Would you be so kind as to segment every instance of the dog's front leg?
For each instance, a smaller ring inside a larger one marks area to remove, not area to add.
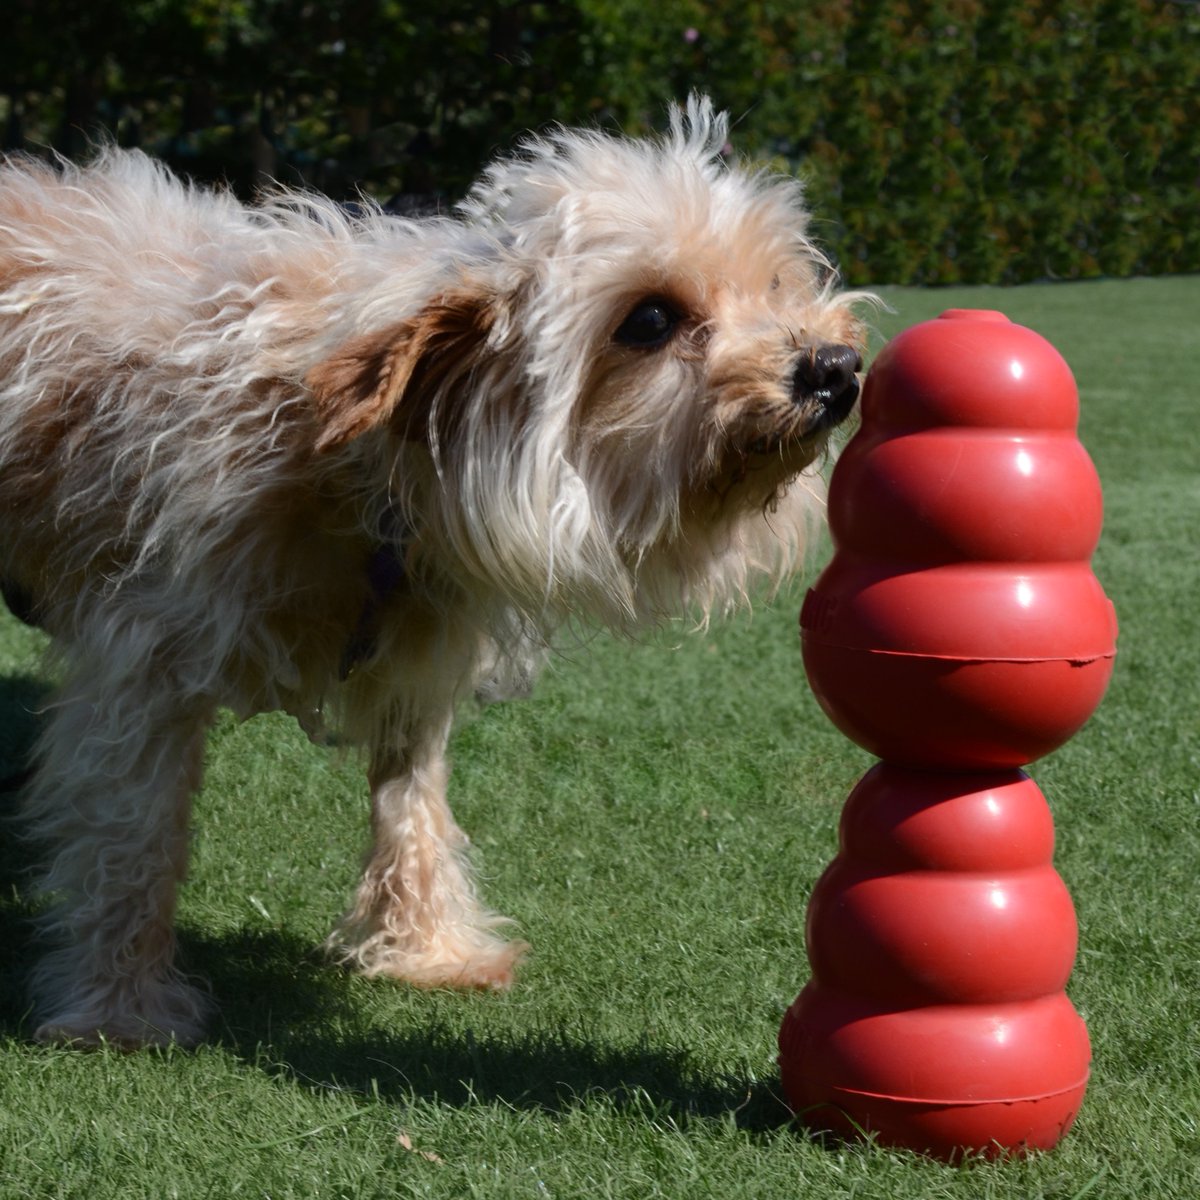
[[[503,940],[493,931],[507,921],[486,909],[478,899],[466,850],[467,838],[455,822],[446,799],[445,747],[448,725],[412,739],[400,750],[377,750],[370,773],[372,843],[354,905],[330,938],[329,949],[338,959],[368,975],[386,975],[426,987],[505,988],[512,982],[514,967],[527,949],[525,942]]]
[[[34,1035],[40,1040],[108,1041],[129,1046],[195,1041],[202,1034],[206,1000],[175,968],[173,921],[177,886],[186,873],[190,798],[200,781],[209,710],[180,711],[162,691],[126,680],[121,687],[107,687],[104,670],[79,671],[56,703],[39,747],[39,762],[26,804],[33,831],[53,856],[40,887],[54,902],[42,918],[44,936],[56,945],[33,970],[33,987],[41,1021]]]

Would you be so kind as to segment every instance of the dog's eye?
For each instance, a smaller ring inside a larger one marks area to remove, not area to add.
[[[639,303],[627,316],[616,332],[615,337],[618,342],[631,347],[650,349],[663,345],[671,338],[681,318],[665,300],[651,299]]]

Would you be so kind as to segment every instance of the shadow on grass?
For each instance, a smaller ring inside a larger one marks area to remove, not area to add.
[[[318,1089],[334,1085],[401,1102],[417,1097],[454,1106],[495,1103],[553,1114],[564,1113],[595,1098],[680,1127],[693,1120],[732,1119],[739,1128],[761,1133],[780,1128],[791,1119],[775,1081],[716,1080],[696,1069],[684,1052],[643,1042],[632,1047],[616,1047],[572,1033],[539,1031],[518,1037],[484,1037],[436,1026],[420,1031],[356,1033],[356,986],[303,940],[280,931],[242,931],[216,938],[185,928],[180,937],[182,967],[210,981],[217,1009],[208,1037],[252,1065]],[[19,795],[49,688],[33,677],[0,678],[0,1034],[24,1040],[31,1032],[25,982],[28,966],[38,953],[31,904],[24,895],[33,855],[16,822]]]
[[[454,1106],[498,1103],[515,1108],[560,1115],[596,1099],[681,1128],[691,1121],[725,1119],[752,1133],[767,1133],[788,1124],[792,1116],[780,1096],[778,1080],[714,1079],[698,1071],[685,1052],[644,1042],[631,1047],[616,1047],[570,1033],[539,1031],[516,1037],[488,1037],[435,1025],[421,1030],[353,1032],[356,986],[303,941],[278,932],[242,934],[218,940],[184,937],[187,965],[209,978],[219,1011],[209,1037],[254,1066],[322,1090],[334,1086],[399,1102],[417,1098]]]
[[[214,938],[186,929],[180,935],[181,967],[210,983],[215,1009],[207,1041],[223,1046],[252,1067],[322,1092],[333,1086],[403,1104],[416,1097],[452,1107],[500,1103],[518,1109],[561,1115],[595,1100],[637,1113],[640,1118],[683,1129],[691,1122],[724,1119],[749,1132],[764,1134],[786,1125],[792,1118],[780,1095],[778,1080],[716,1079],[699,1071],[685,1052],[645,1042],[618,1048],[574,1033],[537,1031],[514,1037],[481,1036],[436,1025],[416,1031],[356,1030],[359,988],[306,941],[280,931],[242,931]],[[24,864],[7,850],[0,859],[0,1034],[28,1040],[32,1027],[25,987],[25,972],[37,953],[30,905],[21,898],[15,882],[24,875]],[[0,803],[7,807],[12,794],[0,792]]]

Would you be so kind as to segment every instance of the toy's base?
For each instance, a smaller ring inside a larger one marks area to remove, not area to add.
[[[951,1159],[973,1152],[995,1157],[1053,1147],[1072,1124],[1081,1104],[1089,1075],[1090,1049],[1086,1027],[1064,993],[1011,1004],[947,1005],[892,1009],[824,987],[811,981],[785,1015],[779,1034],[779,1061],[784,1091],[793,1110],[809,1126],[848,1136],[872,1133],[880,1143]]]
[[[1060,1094],[1032,1099],[954,1105],[868,1095],[806,1085],[806,1081],[792,1078],[788,1099],[803,1123],[815,1131],[827,1131],[848,1139],[871,1134],[880,1145],[909,1149],[952,1162],[974,1152],[990,1158],[1019,1156],[1030,1150],[1048,1150],[1055,1146],[1073,1123],[1084,1096],[1086,1081]]]

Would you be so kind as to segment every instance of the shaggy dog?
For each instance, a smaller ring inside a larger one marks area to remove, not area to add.
[[[219,705],[241,715],[284,709],[311,730],[326,723],[366,749],[373,837],[357,895],[329,943],[336,957],[362,971],[428,986],[507,987],[524,946],[497,936],[501,920],[477,899],[462,834],[447,807],[445,749],[456,707],[473,693],[510,693],[530,681],[554,628],[576,617],[626,632],[686,610],[705,615],[744,597],[753,576],[782,577],[796,562],[821,501],[817,459],[857,398],[861,327],[810,239],[799,185],[726,166],[727,119],[694,97],[661,138],[635,142],[592,132],[553,132],[489,168],[454,216],[412,222],[283,191],[254,208],[180,182],[143,155],[108,150],[87,168],[14,160],[0,169],[0,578],[15,609],[51,632],[64,676],[39,746],[26,810],[34,836],[47,847],[45,956],[33,972],[42,1039],[155,1043],[199,1037],[206,1003],[174,966],[173,907],[186,864],[190,798],[200,782],[205,731]]]

